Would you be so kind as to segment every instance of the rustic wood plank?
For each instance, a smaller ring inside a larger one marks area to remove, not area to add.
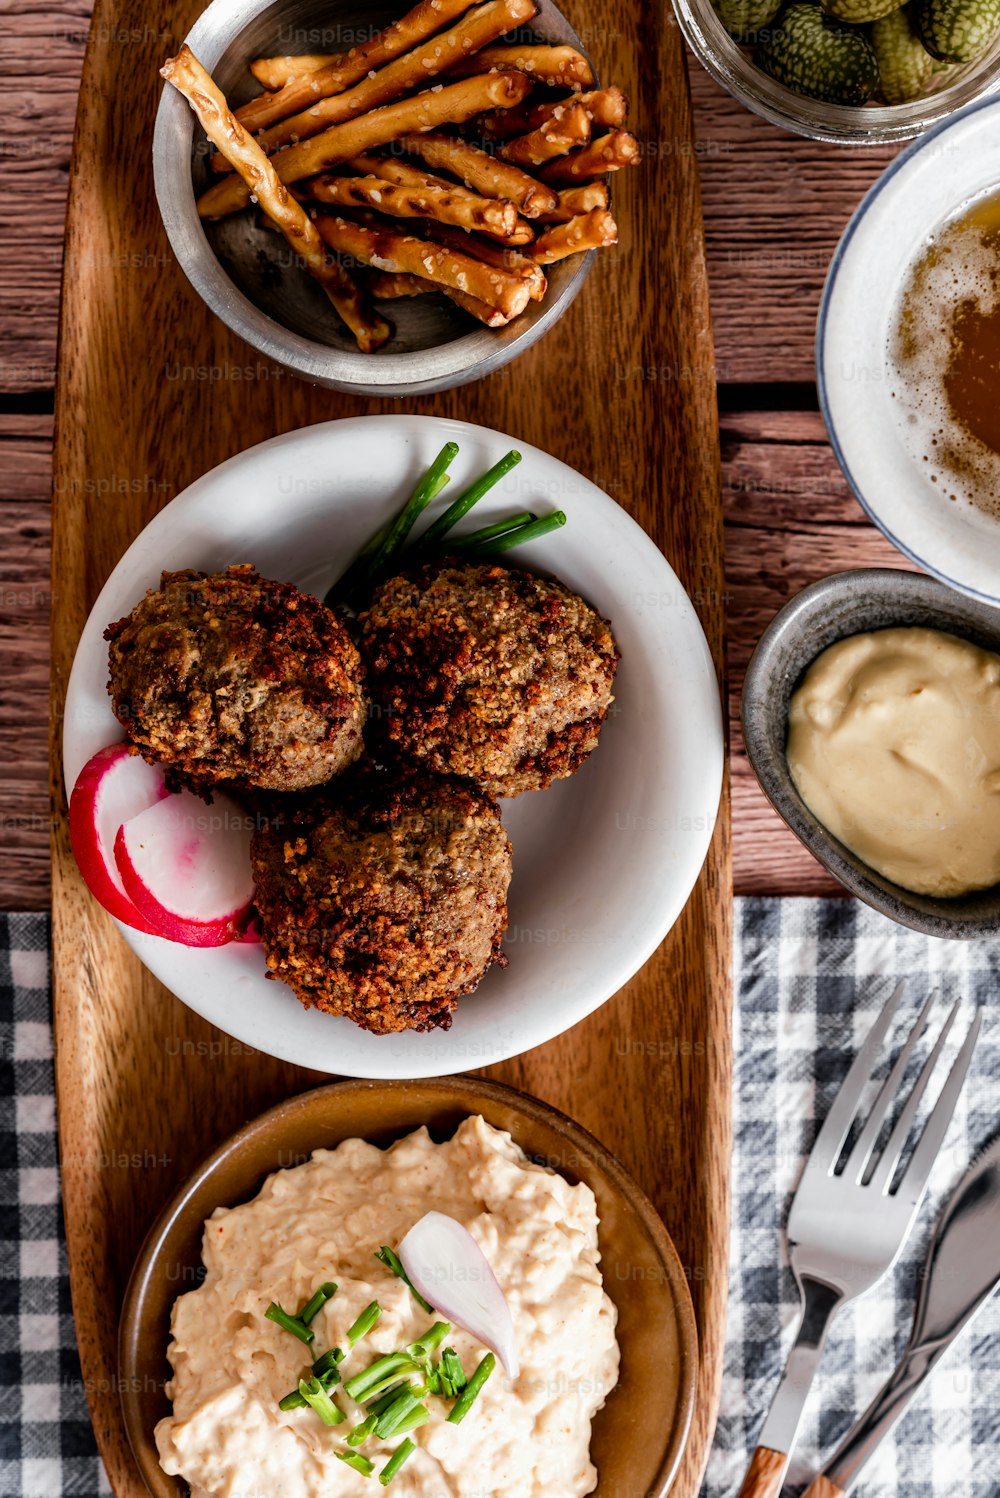
[[[56,449],[54,564],[61,605],[53,614],[53,699],[61,701],[77,637],[99,587],[131,538],[179,486],[247,444],[322,418],[381,408],[292,380],[247,382],[205,401],[202,386],[162,379],[165,357],[245,363],[246,352],[207,311],[176,269],[143,257],[165,248],[146,167],[163,44],[150,35],[133,49],[127,99],[118,87],[122,68],[100,41],[88,50],[73,168],[67,257],[85,273],[67,279],[63,311]],[[702,616],[718,661],[723,651],[723,557],[711,337],[696,174],[692,151],[678,152],[620,187],[621,221],[635,226],[629,253],[600,264],[557,332],[491,378],[436,398],[407,402],[407,408],[462,417],[521,435],[581,468],[623,499],[674,562],[688,588],[703,593]],[[54,927],[57,1072],[62,1137],[87,1137],[95,1147],[65,1154],[63,1178],[75,1317],[88,1390],[115,1388],[115,1311],[137,1243],[176,1180],[237,1122],[313,1078],[262,1056],[209,1056],[199,1048],[207,1028],[152,981],[87,895],[69,852],[57,730],[52,738],[52,791],[56,817]],[[695,1422],[675,1498],[696,1494],[713,1423],[721,1364],[728,1253],[730,877],[727,800],[704,874],[678,923],[651,963],[615,1000],[563,1038],[499,1069],[503,1078],[569,1110],[633,1168],[660,1210],[690,1271],[702,1352]],[[679,35],[658,0],[604,0],[600,38],[602,67],[628,91],[639,121],[657,119],[669,138],[689,143],[691,126]],[[118,1495],[139,1492],[114,1393],[91,1400],[95,1428]],[[609,420],[607,370],[659,365],[691,367],[691,386],[672,385],[651,402],[639,384],[619,399]],[[137,1140],[172,1162],[162,1174],[100,1169],[99,1158]],[[86,476],[151,475],[154,482],[107,504],[80,483]],[[143,26],[143,0],[99,0],[96,25]],[[167,0],[156,19],[183,32],[199,8],[198,0]],[[179,1067],[163,1055],[165,1032],[195,1043]],[[686,1043],[667,1068],[647,1040],[663,1036]],[[115,276],[100,247],[140,260],[128,276]],[[624,1088],[616,1039],[640,1042]],[[587,26],[584,0],[566,0],[569,17]],[[646,455],[649,475],[636,482],[635,451]]]

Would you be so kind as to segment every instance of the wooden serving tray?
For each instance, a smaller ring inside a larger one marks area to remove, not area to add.
[[[196,0],[167,0],[154,14],[139,0],[97,0],[84,74],[71,173],[56,428],[53,557],[52,750],[55,1019],[62,1173],[76,1327],[98,1443],[118,1498],[144,1492],[123,1433],[117,1390],[116,1330],[123,1289],[141,1240],[157,1212],[192,1168],[230,1132],[268,1105],[322,1080],[315,1074],[251,1053],[192,1014],[147,974],[82,885],[69,849],[59,747],[65,688],[78,636],[100,587],[131,540],[162,505],[220,460],[275,433],[328,418],[400,408],[309,387],[259,359],[207,312],[171,259],[153,197],[149,152],[162,59],[180,43],[199,10]],[[724,581],[714,373],[697,171],[681,42],[666,0],[568,0],[566,8],[604,76],[625,88],[648,160],[615,186],[622,245],[602,254],[581,296],[557,328],[507,369],[465,389],[407,402],[407,409],[464,418],[538,445],[582,471],[631,511],[661,546],[695,600],[722,674]],[[656,1204],[688,1269],[702,1346],[697,1414],[676,1498],[694,1498],[715,1419],[726,1303],[730,1134],[730,868],[727,794],[703,876],[668,940],[628,987],[568,1035],[487,1073],[554,1103],[590,1129],[631,1168]]]

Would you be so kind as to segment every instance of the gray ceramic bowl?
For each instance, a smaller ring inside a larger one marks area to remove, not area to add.
[[[807,668],[826,647],[849,635],[882,628],[916,626],[941,629],[1000,654],[1000,610],[966,597],[926,576],[893,569],[863,569],[836,574],[805,588],[774,617],[757,644],[746,673],[741,712],[747,754],[762,788],[779,815],[828,871],[864,902],[902,925],[941,938],[973,939],[1000,934],[1000,885],[951,900],[918,895],[886,880],[837,840],[806,807],[792,780],[785,755],[789,700]]]
[[[257,226],[252,215],[242,214],[204,226],[196,212],[196,198],[211,179],[190,105],[172,88],[165,85],[157,115],[153,147],[154,184],[163,223],[178,264],[211,311],[260,354],[317,384],[374,396],[406,396],[455,387],[491,373],[531,346],[561,317],[579,291],[597,252],[558,262],[548,270],[548,294],[505,328],[492,330],[480,326],[441,296],[402,299],[384,309],[396,333],[381,352],[360,354],[350,334],[340,326],[320,288],[282,252],[283,242]],[[247,64],[255,56],[336,48],[338,37],[348,44],[397,18],[406,7],[402,0],[376,0],[366,7],[350,0],[212,0],[185,40],[236,107],[258,91]],[[579,38],[550,0],[542,0],[532,29],[540,40],[582,48]]]

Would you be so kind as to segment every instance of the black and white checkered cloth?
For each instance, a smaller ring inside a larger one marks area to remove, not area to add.
[[[729,1333],[720,1420],[702,1498],[730,1498],[738,1490],[791,1337],[796,1301],[779,1231],[804,1157],[858,1046],[898,975],[911,978],[907,1017],[935,985],[988,1012],[973,1071],[934,1175],[918,1230],[893,1275],[834,1323],[803,1426],[789,1490],[802,1486],[887,1376],[907,1336],[918,1269],[938,1206],[962,1174],[972,1154],[998,1130],[1000,1119],[1000,943],[946,943],[906,933],[852,901],[738,900],[736,908],[736,1056],[733,1244]],[[0,1230],[0,1498],[98,1498],[109,1491],[94,1445],[74,1339],[58,1192],[48,968],[48,921],[41,915],[0,915],[0,1095],[4,1140]],[[1000,1296],[942,1364],[906,1420],[872,1462],[858,1491],[862,1498],[998,1498],[1000,1489]]]

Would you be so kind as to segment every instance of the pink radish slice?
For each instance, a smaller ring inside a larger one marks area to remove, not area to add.
[[[185,790],[131,817],[118,831],[113,851],[125,889],[143,916],[165,937],[189,946],[215,947],[239,938],[250,920],[254,891],[250,863],[251,818],[232,799],[216,794],[210,806]]]
[[[114,857],[114,843],[118,829],[122,824],[169,795],[161,769],[130,753],[127,743],[115,743],[97,752],[80,771],[71,795],[69,809],[69,832],[74,855],[87,886],[102,906],[123,923],[148,934],[156,934],[155,928],[140,912],[127,894]]]
[[[467,1229],[450,1216],[431,1210],[414,1225],[399,1244],[398,1255],[414,1288],[446,1319],[463,1328],[498,1357],[512,1380],[518,1376],[519,1366],[515,1333],[509,1307],[484,1253]]]

